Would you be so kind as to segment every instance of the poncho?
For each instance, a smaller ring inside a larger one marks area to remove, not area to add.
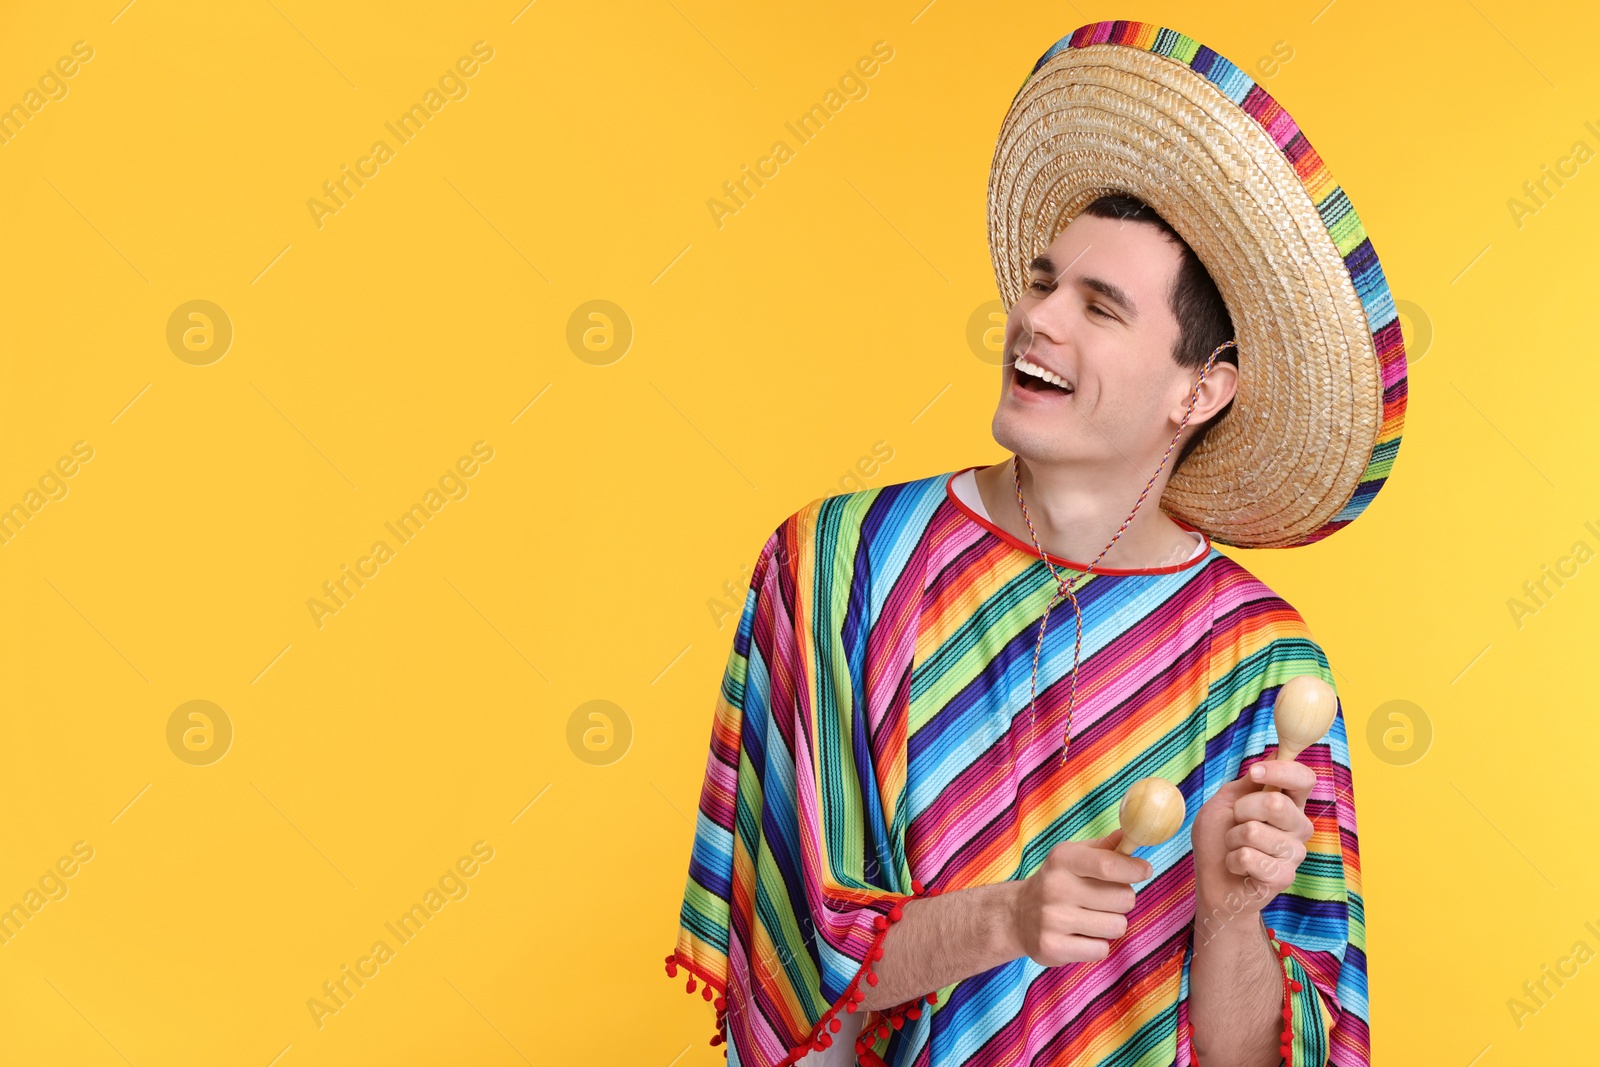
[[[1049,628],[1040,657],[1036,714],[1029,715],[1030,679],[1038,622],[1056,586],[1037,553],[954,498],[947,475],[817,500],[783,522],[760,549],[719,692],[676,946],[665,968],[715,1005],[715,1036],[732,1065],[773,1067],[832,1044],[842,1013],[856,1010],[890,925],[912,897],[1027,877],[1056,843],[1094,838],[1116,829],[1119,799],[1137,778],[1164,776],[1185,794],[1187,822],[1167,843],[1135,851],[1154,867],[1107,958],[1048,968],[1024,956],[888,1011],[868,1012],[856,1050],[864,1066],[1189,1064],[1189,970],[1197,918],[1190,827],[1201,804],[1255,761],[1275,755],[1274,696],[1287,679],[1310,672],[1333,684],[1326,657],[1293,607],[1213,545],[1191,562],[1146,569],[1104,568],[1080,584],[1083,644],[1069,758],[1060,757],[1075,630],[1070,611]],[[1328,736],[1297,757],[1319,776],[1304,810],[1315,828],[1294,882],[1261,911],[1282,959],[1290,1066],[1369,1064],[1365,936],[1350,759],[1342,707]]]

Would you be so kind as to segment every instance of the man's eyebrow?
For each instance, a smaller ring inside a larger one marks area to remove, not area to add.
[[[1138,318],[1138,307],[1127,292],[1120,287],[1103,279],[1092,276],[1084,276],[1079,279],[1079,284],[1103,295],[1106,299],[1120,307],[1131,318]]]
[[[1100,294],[1108,300],[1119,307],[1131,318],[1137,318],[1139,313],[1136,304],[1128,293],[1121,287],[1104,279],[1094,276],[1085,275],[1078,279],[1078,284]],[[1056,272],[1054,263],[1048,255],[1038,255],[1029,264],[1030,269],[1054,277]]]

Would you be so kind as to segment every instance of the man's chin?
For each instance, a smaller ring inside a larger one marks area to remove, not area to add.
[[[1029,461],[1055,464],[1086,460],[1082,449],[1061,426],[1047,424],[1056,421],[1042,419],[1035,414],[1010,410],[1003,401],[992,421],[991,432],[996,442],[1003,448]]]

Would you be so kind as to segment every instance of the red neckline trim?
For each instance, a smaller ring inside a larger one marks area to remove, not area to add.
[[[979,469],[982,465],[973,465],[954,472],[946,477],[945,487],[947,499],[967,518],[1014,548],[1036,558],[1038,554],[1033,547],[975,512],[955,495],[952,484],[955,476]],[[1205,543],[1205,551],[1184,562],[1157,567],[1137,568],[1097,567],[1094,574],[1108,576],[1155,575],[1176,573],[1204,562],[1209,556],[1213,547],[1209,536],[1197,528],[1176,517],[1168,515],[1169,519],[1185,530],[1199,534]],[[1045,553],[1051,564],[1081,572],[1087,568],[1086,564]]]

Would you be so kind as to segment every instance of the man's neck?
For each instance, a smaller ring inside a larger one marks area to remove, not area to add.
[[[1123,523],[1144,485],[1142,478],[1135,485],[1133,474],[1107,474],[1073,466],[1033,464],[1023,461],[1022,488],[1038,543],[1051,555],[1085,564],[1092,562]],[[1150,490],[1134,519],[1099,563],[1102,567],[1141,568],[1165,566],[1189,560],[1196,548],[1195,536],[1182,529],[1159,509],[1159,498],[1167,480],[1162,477]],[[979,491],[992,522],[1030,546],[1033,542],[1017,500],[1011,459],[975,472]]]

